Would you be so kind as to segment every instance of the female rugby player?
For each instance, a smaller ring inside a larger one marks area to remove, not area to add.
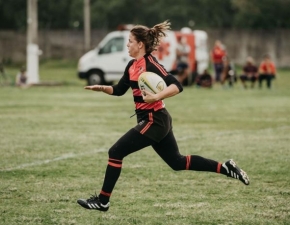
[[[165,107],[163,100],[182,92],[183,89],[180,83],[159,64],[155,57],[151,54],[159,44],[161,40],[166,34],[165,32],[170,29],[170,23],[166,21],[150,28],[140,25],[133,27],[130,33],[127,45],[129,54],[133,58],[128,64],[121,79],[116,85],[108,86],[100,85],[86,86],[84,89],[102,92],[111,95],[119,96],[124,95],[129,88],[132,88],[135,105],[135,110],[137,117],[137,125],[124,134],[109,150],[108,154],[109,156],[108,163],[102,187],[99,194],[88,199],[78,199],[78,204],[87,209],[93,209],[103,211],[108,211],[110,204],[109,200],[115,185],[120,175],[124,157],[130,154],[146,147],[151,146],[162,159],[174,170],[182,170],[205,171],[219,173],[242,181],[245,185],[249,185],[249,179],[246,173],[238,167],[232,159],[222,163],[196,155],[189,155],[185,156],[180,154],[172,129],[172,119]],[[159,93],[153,94],[139,89],[137,80],[140,74],[145,71],[149,71],[157,74],[163,78],[167,85],[165,89]]]

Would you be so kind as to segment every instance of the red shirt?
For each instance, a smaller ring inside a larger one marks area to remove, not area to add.
[[[146,103],[143,99],[140,89],[138,85],[138,79],[141,73],[146,71],[155,73],[159,75],[165,82],[168,86],[174,84],[178,87],[181,93],[183,89],[180,83],[175,79],[173,75],[169,74],[161,64],[159,64],[155,57],[150,54],[146,54],[141,58],[137,60],[134,59],[129,62],[126,68],[122,77],[117,84],[113,85],[113,91],[112,95],[119,96],[125,94],[128,89],[131,88],[133,92],[133,97],[135,104],[135,109],[139,111],[145,110],[152,110],[156,111],[165,107],[165,103],[161,100],[151,103]]]
[[[271,74],[275,75],[276,73],[276,68],[273,62],[263,62],[260,64],[259,71],[260,73],[265,74]]]
[[[138,60],[135,60],[129,69],[129,78],[131,82],[138,82],[138,77],[139,79],[140,74],[146,71],[151,70],[154,68],[155,71],[159,76],[164,77],[168,75],[167,71],[160,65],[152,55],[145,56]],[[133,94],[135,101],[135,108],[138,109],[144,110],[150,109],[154,109],[154,111],[156,111],[165,107],[165,103],[161,100],[151,103],[147,103],[143,101],[141,91],[139,87],[131,85],[132,91],[133,89]],[[136,101],[136,99],[141,100],[141,103],[140,101]]]
[[[215,46],[212,51],[212,59],[214,63],[222,63],[222,60],[225,55],[226,55],[226,51],[221,48],[217,46]]]

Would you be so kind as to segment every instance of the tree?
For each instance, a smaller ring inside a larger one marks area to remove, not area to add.
[[[7,1],[5,0],[0,0],[0,29],[12,29],[25,30],[26,28],[26,19],[27,15],[26,6],[26,1],[20,0]]]
[[[262,0],[264,1],[256,0],[232,0],[233,7],[236,7],[238,12],[233,22],[233,27],[244,28],[261,28],[265,29],[286,28],[290,29],[290,20],[289,16],[290,10],[290,0]]]
[[[115,29],[120,23],[143,24],[150,26],[168,19],[172,22],[172,29],[178,29],[195,24],[195,29],[218,28],[251,28],[255,29],[259,28],[263,29],[290,28],[290,0],[191,0],[137,0],[91,0],[91,24],[93,29],[106,29],[110,30]],[[39,16],[39,29],[83,29],[83,0],[38,0]],[[0,0],[0,29],[5,29],[26,30],[26,1],[20,0]]]

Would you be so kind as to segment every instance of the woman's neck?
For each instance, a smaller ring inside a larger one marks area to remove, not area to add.
[[[137,60],[141,59],[142,58],[143,58],[146,53],[145,51],[140,51],[136,57],[134,58]]]

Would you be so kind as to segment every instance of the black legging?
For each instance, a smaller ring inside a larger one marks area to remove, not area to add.
[[[106,172],[102,189],[100,195],[99,195],[101,202],[107,202],[121,173],[122,163],[123,158],[130,154],[149,146],[152,146],[156,153],[174,170],[187,170],[204,171],[221,173],[225,174],[220,167],[221,164],[216,161],[199,156],[193,155],[184,156],[180,154],[173,132],[171,130],[159,143],[141,134],[133,128],[132,128],[115,143],[109,150],[109,160]]]
[[[265,80],[266,80],[267,86],[269,88],[271,88],[271,83],[272,79],[276,78],[275,77],[274,74],[260,74],[259,77],[259,86],[261,89],[262,85],[262,81]]]
[[[180,155],[178,147],[174,135],[171,130],[167,135],[162,141],[158,143],[147,137],[141,134],[132,128],[123,136],[110,148],[109,153],[109,158],[121,160],[128,155],[132,153],[142,149],[151,145],[156,152],[173,170],[181,170],[185,169],[186,160],[186,156]]]

